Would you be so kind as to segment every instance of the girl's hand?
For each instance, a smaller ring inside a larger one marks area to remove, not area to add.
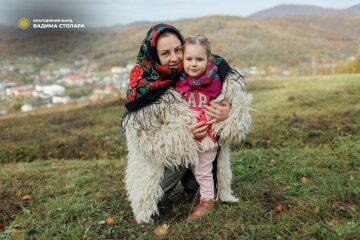
[[[201,138],[206,136],[207,134],[207,128],[210,126],[206,124],[207,122],[203,121],[205,122],[200,122],[193,125],[188,126],[188,128],[189,132],[193,134],[194,138]]]
[[[207,122],[207,124],[211,124],[217,122],[225,120],[229,117],[230,110],[230,106],[228,102],[226,101],[222,101],[217,103],[215,102],[210,102],[210,106],[204,106],[204,111],[210,118],[211,116],[211,120]]]

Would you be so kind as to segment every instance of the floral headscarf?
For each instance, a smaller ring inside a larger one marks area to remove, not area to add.
[[[136,64],[130,73],[129,86],[127,93],[127,101],[125,105],[128,111],[135,111],[152,103],[166,91],[174,82],[180,78],[182,71],[182,66],[175,68],[168,68],[161,65],[156,49],[156,44],[159,36],[165,32],[171,32],[177,35],[183,45],[184,39],[180,32],[173,26],[166,24],[158,24],[151,27],[141,45],[137,58]]]

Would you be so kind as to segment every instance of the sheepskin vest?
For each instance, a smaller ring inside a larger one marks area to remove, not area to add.
[[[165,167],[174,168],[178,166],[189,166],[198,162],[199,151],[206,150],[212,146],[199,144],[187,130],[187,126],[197,122],[198,113],[194,112],[182,98],[181,94],[170,87],[157,103],[140,110],[136,117],[129,117],[125,130],[128,150],[127,163],[125,181],[126,188],[133,212],[138,223],[146,223],[151,221],[151,215],[158,212],[158,204],[164,193],[160,186]],[[221,201],[230,202],[237,202],[239,198],[235,197],[231,188],[231,181],[232,177],[229,142],[238,142],[245,138],[251,124],[250,107],[252,100],[252,95],[245,92],[243,79],[239,75],[237,78],[227,77],[224,81],[221,94],[214,101],[227,100],[230,104],[231,108],[228,119],[212,124],[213,132],[219,137],[218,142],[221,147],[217,159],[217,179],[218,197]],[[165,112],[161,105],[169,101],[171,96],[175,96],[175,100]]]

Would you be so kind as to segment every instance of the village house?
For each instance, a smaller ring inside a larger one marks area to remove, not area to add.
[[[30,104],[25,104],[21,106],[21,111],[24,112],[29,112],[33,110],[32,105]]]
[[[43,107],[45,106],[49,108],[52,107],[52,100],[50,99],[47,99],[43,100],[35,101],[29,104],[30,103],[27,103],[21,106],[22,113],[23,112],[29,112],[33,110],[35,108]]]
[[[31,97],[32,95],[33,90],[33,86],[31,85],[21,85],[23,86],[18,86],[14,87],[6,88],[6,95],[10,97]]]
[[[6,96],[5,88],[5,84],[0,81],[0,100],[4,100]]]
[[[114,89],[113,85],[107,85],[102,89],[98,88],[94,89],[93,93],[92,94],[89,99],[91,100],[89,101],[96,102],[101,101],[106,99],[106,95],[107,96],[113,93]]]
[[[54,96],[60,96],[64,95],[65,91],[65,87],[62,86],[57,84],[53,84],[51,85],[46,85],[42,86],[40,85],[36,85],[34,90],[33,92],[33,96],[37,97],[46,98]]]
[[[71,98],[68,96],[53,96],[52,99],[52,103],[57,104],[55,103],[60,103],[65,104],[71,102]]]
[[[77,75],[70,75],[66,78],[65,79],[65,85],[68,86],[80,86],[80,87],[84,85],[85,83],[84,79],[81,76]]]
[[[0,109],[0,115],[4,115],[7,114],[7,110],[3,109]]]
[[[127,69],[123,67],[117,66],[115,66],[111,68],[111,73],[114,74],[119,74],[119,75],[124,73],[127,72]]]
[[[126,90],[128,86],[129,73],[131,68],[133,65],[128,65],[126,68],[122,67],[113,67],[111,68],[112,78],[113,85],[114,85],[116,89],[120,90],[122,92],[126,91]]]
[[[129,73],[133,68],[135,65],[133,64],[127,64],[126,68]]]

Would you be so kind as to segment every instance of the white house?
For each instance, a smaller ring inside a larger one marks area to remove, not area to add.
[[[37,85],[35,86],[35,90],[33,91],[36,93],[32,95],[36,96],[44,95],[47,96],[59,96],[64,95],[65,91],[65,87],[62,86],[57,84],[54,84],[50,85],[44,85],[46,86]]]
[[[66,75],[70,73],[72,71],[68,68],[60,68],[58,71],[58,73],[62,75]]]
[[[118,66],[115,66],[111,68],[111,73],[114,74],[122,74],[126,72],[127,70],[126,68]]]
[[[6,95],[5,88],[5,84],[0,81],[0,99],[4,99]]]
[[[22,112],[28,112],[32,111],[33,108],[31,104],[25,104],[22,106],[21,107]]]
[[[113,76],[113,85],[114,85],[116,89],[123,91],[125,91],[128,87],[129,78],[127,77],[125,77],[122,75],[118,76]]]
[[[52,98],[52,102],[55,103],[60,103],[65,104],[71,101],[71,98],[68,96],[61,97],[59,96],[53,96]]]
[[[56,96],[63,95],[65,92],[65,87],[62,86],[57,84],[53,84],[51,85],[43,85],[45,86],[37,85],[35,87],[35,91],[42,93],[45,95],[52,96]]]
[[[5,115],[7,112],[8,111],[4,109],[0,109],[0,115]]]
[[[112,83],[115,87],[117,89],[121,91],[125,91],[127,89],[128,85],[129,73],[131,69],[132,69],[134,65],[129,64],[125,67],[113,67],[111,68],[112,78]]]
[[[133,64],[127,64],[126,68],[129,73],[133,68],[135,65]]]

